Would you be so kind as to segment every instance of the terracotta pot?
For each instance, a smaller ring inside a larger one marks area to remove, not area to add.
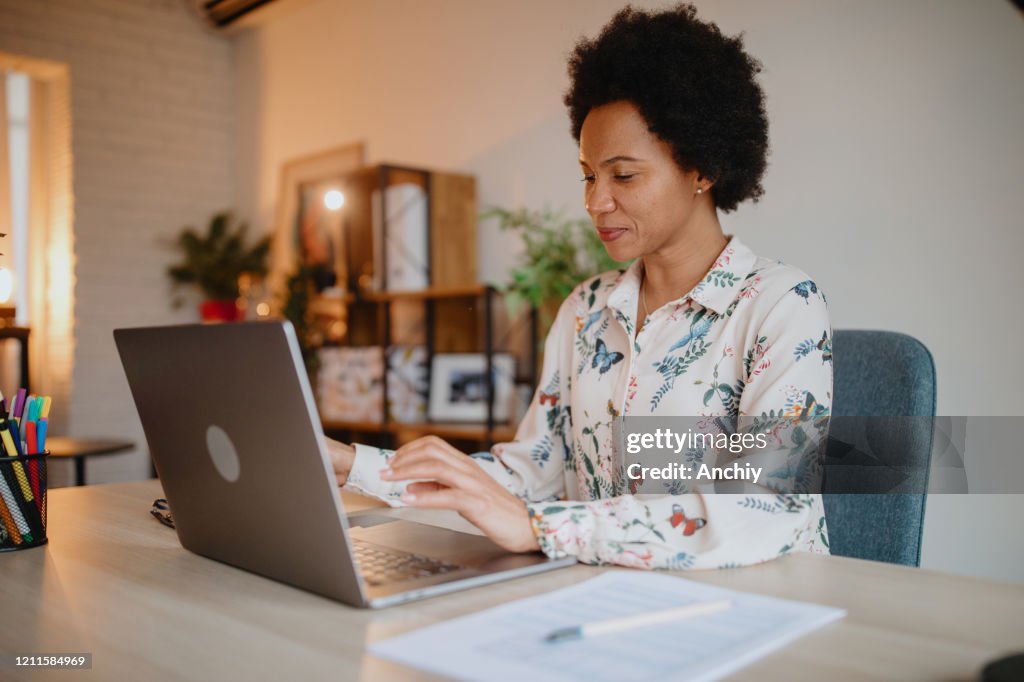
[[[208,300],[201,303],[200,308],[200,314],[203,322],[231,322],[240,319],[239,311],[236,300],[232,299],[228,300]]]

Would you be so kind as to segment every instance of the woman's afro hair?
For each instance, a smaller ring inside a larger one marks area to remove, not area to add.
[[[768,150],[767,121],[763,93],[755,78],[762,65],[743,50],[742,36],[724,37],[716,24],[699,21],[694,6],[682,4],[662,12],[644,12],[628,6],[617,13],[596,39],[580,39],[569,59],[568,68],[571,84],[564,100],[569,110],[573,135],[578,143],[584,120],[591,109],[614,101],[627,100],[636,105],[653,133],[671,146],[676,162],[685,170],[697,170],[703,177],[713,181],[712,196],[717,208],[729,212],[746,199],[756,200],[763,195],[761,180],[766,167]]]

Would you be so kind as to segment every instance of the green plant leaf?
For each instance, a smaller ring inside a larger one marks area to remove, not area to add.
[[[242,273],[250,272],[262,275],[268,270],[266,262],[270,243],[269,238],[264,238],[250,248],[245,246],[246,225],[242,224],[233,230],[231,226],[231,213],[221,212],[212,217],[204,237],[188,226],[177,236],[176,244],[185,259],[180,263],[169,267],[167,272],[174,284],[198,285],[205,297],[212,300],[232,299],[238,297],[238,278]]]
[[[511,283],[504,288],[511,294],[516,294],[536,307],[543,308],[545,304],[563,301],[579,283],[601,272],[617,268],[622,265],[611,259],[588,220],[566,218],[562,211],[554,211],[547,207],[537,210],[522,208],[513,210],[493,206],[481,214],[481,219],[497,219],[501,230],[518,232],[523,242],[524,248],[519,265],[511,272]],[[590,288],[593,293],[600,283],[595,281]]]

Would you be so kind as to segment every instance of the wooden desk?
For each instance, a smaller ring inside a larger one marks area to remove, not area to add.
[[[424,673],[365,655],[365,643],[518,598],[560,588],[596,574],[603,569],[579,566],[380,611],[357,610],[188,553],[177,542],[175,533],[149,516],[152,499],[162,496],[158,481],[52,490],[49,501],[49,546],[0,555],[0,622],[17,626],[5,628],[0,645],[1,653],[93,653],[93,670],[74,672],[0,668],[0,679],[322,680],[434,679]],[[690,578],[726,587],[847,608],[847,618],[799,640],[731,677],[736,680],[971,680],[985,661],[1024,646],[1024,587],[859,560],[809,555],[794,555],[751,568],[685,574]],[[345,497],[349,512],[372,505],[365,498]],[[427,514],[432,519],[451,519],[445,514]],[[315,554],[296,561],[317,561]]]

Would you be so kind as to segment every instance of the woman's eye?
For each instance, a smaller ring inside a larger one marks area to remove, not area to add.
[[[580,180],[583,182],[588,183],[586,184],[591,184],[595,181],[595,177],[592,175],[587,175],[589,176],[585,176]]]
[[[615,179],[619,181],[628,181],[635,177],[635,174],[615,174]]]

